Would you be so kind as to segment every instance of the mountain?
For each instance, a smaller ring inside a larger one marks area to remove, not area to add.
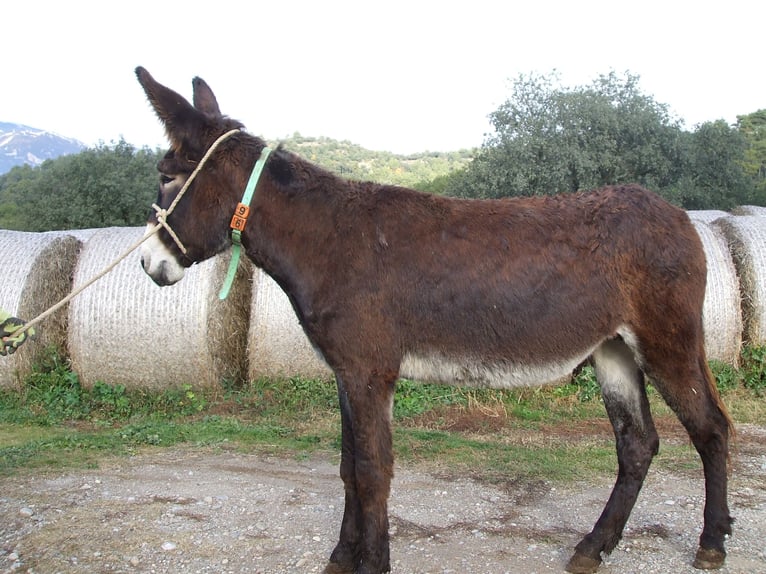
[[[25,164],[36,166],[48,159],[53,159],[62,155],[77,153],[83,150],[87,146],[76,140],[67,138],[39,129],[19,124],[0,122],[0,174],[8,172],[15,166]]]

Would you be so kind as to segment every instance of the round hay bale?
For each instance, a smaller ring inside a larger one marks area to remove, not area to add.
[[[249,376],[250,380],[266,377],[283,377],[300,376],[309,378],[330,379],[332,372],[310,343],[301,326],[287,296],[275,281],[264,272],[256,268],[253,273],[251,319],[248,340]]]
[[[82,243],[70,235],[59,233],[35,233],[0,230],[0,273],[5,283],[0,293],[0,307],[18,318],[29,321],[48,309],[70,293],[73,273]],[[6,387],[21,383],[37,364],[52,350],[62,357],[66,357],[67,310],[65,306],[50,316],[36,327],[37,340],[27,342],[15,354],[0,358],[0,386]]]
[[[727,240],[740,281],[741,302],[743,325],[743,338],[745,343],[753,345],[766,345],[766,218],[757,216],[733,216],[717,220],[714,224],[722,230]]]
[[[738,365],[741,347],[743,325],[741,308],[739,279],[729,250],[727,241],[720,228],[699,220],[692,219],[693,223],[702,241],[707,261],[707,284],[703,309],[703,319],[706,349],[708,358],[724,362],[734,366]]]
[[[766,207],[746,205],[738,207],[732,210],[732,215],[745,216],[758,216],[762,217],[766,216]]]
[[[246,348],[250,293],[249,287],[250,265],[244,262],[227,300],[218,301],[218,293],[228,266],[229,255],[225,254],[191,267],[182,281],[170,287],[159,287],[141,270],[139,250],[135,250],[109,273],[80,294],[70,303],[69,322],[69,345],[73,367],[87,386],[99,381],[112,385],[122,384],[130,388],[162,389],[190,385],[194,388],[214,387],[223,381],[241,382],[246,372]],[[92,235],[84,244],[74,278],[75,289],[89,280],[114,260],[143,235],[145,228],[105,228]]]
[[[84,229],[78,229],[61,231],[51,232],[48,233],[56,233],[69,235],[74,237],[80,241],[83,242],[87,241],[94,234],[101,230],[101,228],[88,228]]]
[[[726,212],[721,210],[691,210],[686,212],[692,221],[700,221],[710,223],[722,217],[726,217],[730,214]]]

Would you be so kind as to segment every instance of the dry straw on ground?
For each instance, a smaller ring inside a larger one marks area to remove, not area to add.
[[[715,221],[715,225],[722,229],[727,239],[740,280],[743,323],[743,343],[757,345],[766,345],[766,218],[758,216],[733,216]]]
[[[273,279],[260,269],[254,269],[252,287],[252,306],[248,348],[249,370],[249,379],[256,379],[262,377],[301,376],[311,378],[329,378],[331,374],[329,368],[314,350],[302,329],[287,296]]]
[[[693,223],[702,241],[707,261],[707,285],[703,313],[706,347],[708,358],[717,360],[736,366],[739,359],[743,326],[740,299],[740,290],[739,281],[732,257],[729,251],[727,241],[719,227],[693,218]]]
[[[73,272],[82,243],[67,233],[60,232],[34,233],[0,230],[0,273],[4,281],[3,288],[0,292],[0,307],[15,316],[25,320],[31,320],[66,296],[71,290]],[[66,356],[66,333],[67,311],[64,307],[49,317],[38,326],[36,340],[23,345],[15,354],[0,358],[0,386],[10,386],[20,383],[52,348],[61,356]]]
[[[250,290],[249,286],[250,266],[243,263],[228,299],[222,303],[217,296],[229,262],[226,254],[191,267],[182,281],[170,287],[159,287],[141,270],[139,251],[134,251],[113,270],[71,301],[69,316],[69,344],[73,367],[85,384],[90,385],[97,381],[137,388],[163,388],[190,385],[196,388],[212,387],[224,381],[238,382],[244,378]],[[74,289],[89,280],[142,236],[145,228],[107,228],[94,233],[84,244],[74,279]]]

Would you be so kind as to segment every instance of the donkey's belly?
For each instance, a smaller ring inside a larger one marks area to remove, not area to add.
[[[471,357],[458,357],[435,354],[406,354],[400,368],[400,377],[426,382],[437,382],[458,385],[499,388],[509,388],[525,386],[537,386],[559,382],[570,376],[573,370],[592,354],[594,347],[576,354],[551,362],[536,364],[524,364],[509,362],[489,362]]]

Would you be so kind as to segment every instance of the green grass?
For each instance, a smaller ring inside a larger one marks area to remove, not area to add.
[[[66,364],[51,356],[19,389],[0,389],[0,475],[61,469],[96,467],[104,458],[179,445],[234,448],[243,450],[301,456],[320,451],[337,454],[341,438],[335,383],[294,377],[286,380],[261,379],[239,389],[228,386],[204,392],[187,387],[152,392],[99,383],[86,389]],[[568,480],[615,474],[616,464],[613,441],[592,369],[586,367],[566,386],[508,391],[460,388],[403,381],[398,384],[394,409],[396,454],[401,461],[500,476],[542,477],[553,480]],[[745,349],[740,370],[713,363],[718,385],[736,421],[760,423],[766,419],[766,349]],[[691,446],[663,446],[655,464],[698,469],[699,460]],[[660,419],[674,416],[649,386],[653,414]]]
[[[613,445],[579,445],[553,444],[532,446],[528,445],[510,444],[495,440],[491,437],[464,436],[459,433],[405,428],[395,429],[395,443],[397,455],[400,459],[468,473],[473,472],[526,478],[541,477],[551,480],[561,480],[586,479],[596,474],[612,473],[616,468],[616,458]]]

